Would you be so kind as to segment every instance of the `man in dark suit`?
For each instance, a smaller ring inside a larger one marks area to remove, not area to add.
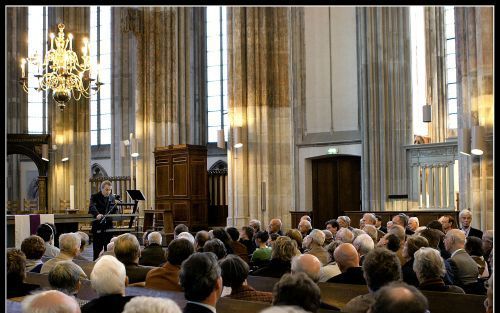
[[[110,181],[106,180],[101,183],[100,192],[91,195],[89,209],[88,213],[93,215],[94,219],[92,222],[92,226],[91,230],[93,235],[93,260],[95,261],[98,257],[101,251],[106,249],[107,244],[109,243],[112,236],[107,230],[113,228],[111,217],[104,217],[107,213],[112,214],[116,213],[117,207],[115,204],[115,196],[111,194],[112,190],[112,185]]]
[[[467,237],[473,236],[482,239],[483,233],[481,230],[477,229],[471,227],[472,215],[471,211],[467,209],[463,209],[459,214],[459,217],[461,225],[461,229],[464,233],[466,237]]]
[[[119,236],[114,243],[114,252],[117,259],[125,265],[126,271],[128,278],[129,283],[133,284],[139,282],[144,282],[149,271],[155,268],[155,267],[139,265],[139,259],[141,255],[140,246],[138,240],[133,234],[126,233]]]
[[[398,213],[400,214],[394,216],[392,219],[393,224],[395,225],[399,225],[403,227],[406,235],[412,235],[415,233],[410,229],[408,227],[408,222],[409,218],[406,214],[402,213]]]
[[[182,313],[212,313],[216,312],[215,306],[221,294],[223,287],[221,273],[221,269],[218,263],[217,258],[212,252],[203,252],[201,253],[195,253],[182,263],[180,275],[180,283],[184,290],[184,295],[187,302],[186,306]]]
[[[162,235],[158,232],[151,232],[148,236],[148,245],[141,252],[141,256],[139,262],[140,265],[153,266],[157,267],[166,262],[165,251],[162,246]]]
[[[349,243],[343,243],[336,248],[334,252],[334,257],[342,273],[331,278],[327,282],[335,283],[354,284],[365,285],[366,283],[363,273],[362,269],[359,265],[359,257],[358,253],[353,245]]]

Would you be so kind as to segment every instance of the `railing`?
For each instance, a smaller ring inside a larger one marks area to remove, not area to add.
[[[220,226],[226,224],[228,204],[227,197],[227,169],[215,169],[208,171],[208,192],[209,196],[208,217],[208,221],[209,225],[214,226]]]
[[[135,186],[135,176],[132,182],[131,176],[113,176],[111,177],[100,177],[90,178],[89,181],[91,184],[91,194],[96,193],[100,191],[100,186],[103,181],[108,180],[112,183],[112,193],[120,196],[123,202],[127,201],[127,194],[125,190],[136,189],[132,187]]]
[[[458,147],[457,142],[446,142],[443,143],[411,145],[405,146],[407,154],[408,186],[408,209],[440,209],[455,210],[455,164],[458,159]]]

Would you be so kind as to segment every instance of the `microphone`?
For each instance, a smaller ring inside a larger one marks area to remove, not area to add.
[[[121,197],[119,194],[113,194],[114,199],[120,202],[122,202]]]

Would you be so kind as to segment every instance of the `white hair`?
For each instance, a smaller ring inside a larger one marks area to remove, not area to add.
[[[61,252],[70,253],[74,253],[75,249],[80,249],[81,242],[81,238],[78,234],[74,233],[65,233],[60,235],[59,240],[59,247]]]
[[[259,312],[262,313],[310,313],[302,308],[297,306],[282,305],[284,306],[277,305],[273,305]]]
[[[353,245],[356,249],[360,255],[365,255],[369,252],[374,249],[374,242],[372,238],[367,234],[359,234],[353,242]]]
[[[464,214],[468,214],[469,215],[472,217],[472,214],[470,210],[468,209],[465,209],[461,210],[459,214],[459,218],[461,218]]]
[[[414,258],[413,269],[420,281],[427,279],[435,278],[443,276],[446,272],[445,263],[438,250],[428,247],[422,247],[414,253]]]
[[[310,229],[312,228],[312,226],[310,222],[306,219],[301,220],[299,223],[299,227],[302,223],[303,224],[307,225],[307,228]]]
[[[334,239],[342,241],[344,243],[352,243],[354,236],[353,232],[347,228],[341,228],[337,231],[336,236],[336,238]]]
[[[151,232],[148,236],[148,241],[151,245],[152,243],[161,245],[162,243],[162,235],[158,232]]]
[[[182,238],[186,239],[192,243],[194,246],[195,240],[195,239],[193,235],[191,233],[187,232],[181,232],[177,237],[177,239]]]
[[[55,290],[49,290],[36,293],[26,296],[23,300],[21,304],[23,313],[73,313],[80,312],[78,303],[74,298],[67,295],[59,291]],[[53,301],[57,299],[57,302]]]
[[[348,216],[340,216],[336,219],[339,220],[337,219],[341,219],[345,222],[346,222],[347,225],[350,225],[351,220],[350,219]]]
[[[127,302],[124,308],[123,313],[181,313],[181,310],[177,304],[177,303],[170,299],[166,298],[153,297],[143,296],[136,296]]]
[[[124,265],[119,260],[112,256],[108,255],[104,255],[98,260],[94,266],[90,276],[91,284],[93,288],[97,293],[100,296],[119,293],[120,294],[124,292],[125,288],[126,270]]]
[[[371,237],[374,242],[377,242],[378,238],[378,233],[377,229],[374,225],[368,224],[363,227],[363,231]]]
[[[313,242],[314,242],[320,246],[321,246],[324,244],[325,240],[325,235],[322,230],[317,229],[313,229],[308,236],[312,238]]]

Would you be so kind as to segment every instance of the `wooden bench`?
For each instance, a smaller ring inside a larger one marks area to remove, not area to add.
[[[279,278],[269,277],[259,276],[255,276],[249,275],[247,278],[247,282],[250,286],[259,291],[261,291],[272,292],[273,290],[274,285],[281,279]]]
[[[48,278],[48,274],[32,273],[28,272],[24,281],[26,283],[38,285],[43,289],[51,289],[51,287]],[[97,297],[97,293],[92,289],[90,280],[82,279],[84,280],[80,280],[81,284],[80,289],[77,295],[78,298],[84,300],[89,300],[93,299]]]
[[[74,259],[73,262],[78,265],[80,266],[90,280],[90,276],[92,271],[95,264],[96,263],[92,261],[80,260]]]

